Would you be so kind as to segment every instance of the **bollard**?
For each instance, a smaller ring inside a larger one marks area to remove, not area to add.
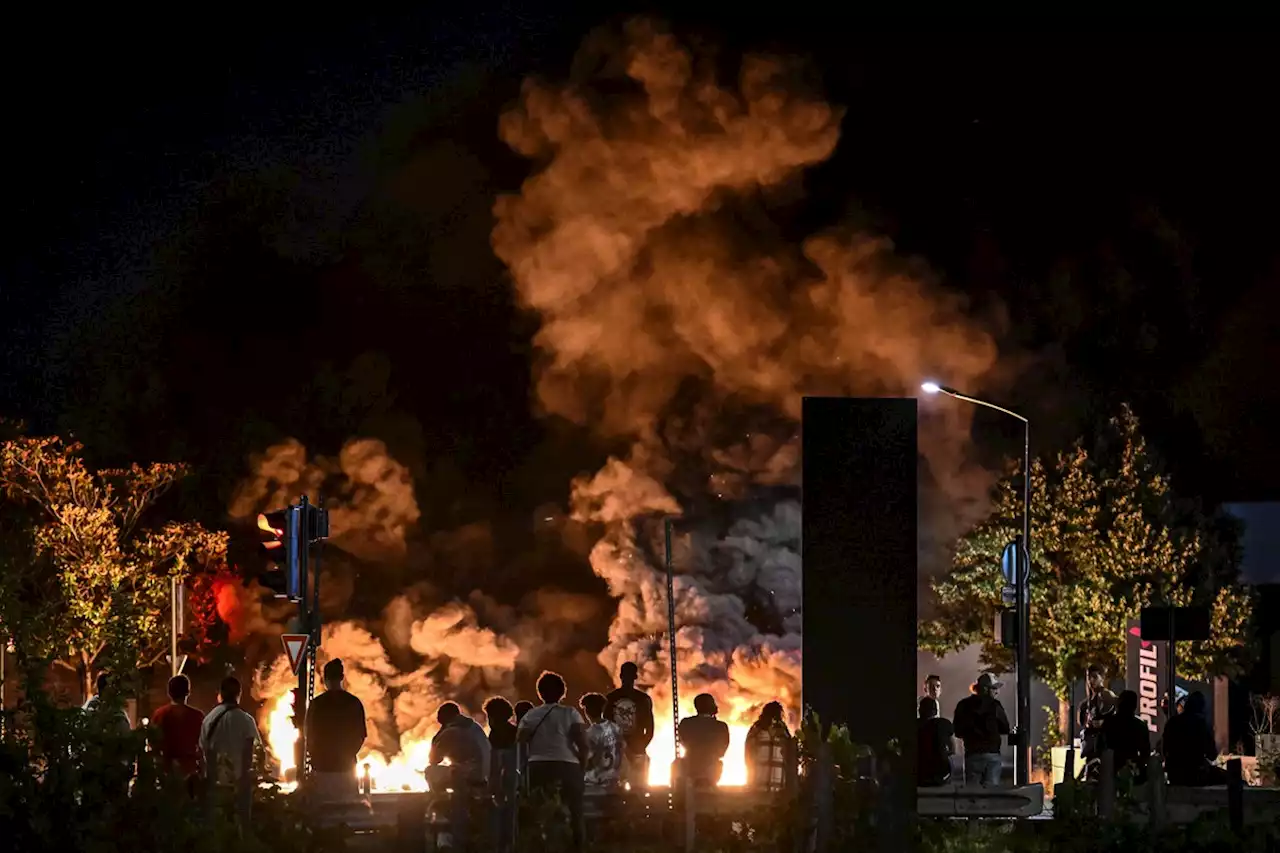
[[[1231,828],[1235,833],[1242,833],[1244,825],[1243,800],[1243,781],[1242,762],[1240,758],[1233,758],[1227,761],[1228,781],[1228,811]]]
[[[1102,752],[1100,764],[1100,774],[1098,792],[1098,811],[1100,818],[1109,819],[1113,816],[1116,797],[1116,779],[1115,756],[1114,751],[1107,749]]]

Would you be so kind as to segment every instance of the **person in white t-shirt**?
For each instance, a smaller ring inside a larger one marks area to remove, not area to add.
[[[584,780],[587,787],[593,789],[607,789],[618,785],[623,764],[622,751],[623,736],[618,725],[604,718],[608,700],[600,693],[588,693],[580,699],[580,706],[589,723],[585,736],[588,747],[588,756],[585,763]]]
[[[220,792],[233,794],[236,813],[243,829],[249,823],[254,785],[253,761],[255,748],[262,744],[254,718],[240,707],[241,685],[237,678],[229,676],[222,681],[220,688],[221,703],[207,714],[201,727],[200,746],[205,759],[211,801]]]
[[[558,789],[561,800],[569,809],[574,848],[581,849],[583,837],[583,800],[584,786],[583,765],[588,754],[585,732],[586,728],[580,713],[575,708],[560,704],[567,691],[564,679],[557,673],[547,671],[542,673],[537,682],[537,691],[543,704],[528,712],[520,721],[517,732],[517,741],[527,747],[529,782],[531,789],[550,793]]]

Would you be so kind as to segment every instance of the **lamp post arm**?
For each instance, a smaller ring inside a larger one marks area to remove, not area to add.
[[[988,408],[992,409],[1012,417],[1026,424],[1029,424],[1029,419],[1011,410],[981,399],[958,392],[954,391],[945,391],[951,396],[957,399]]]

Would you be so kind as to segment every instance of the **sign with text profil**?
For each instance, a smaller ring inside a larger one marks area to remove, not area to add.
[[[1126,687],[1136,693],[1139,698],[1138,716],[1147,726],[1153,746],[1163,729],[1166,716],[1161,706],[1161,698],[1167,695],[1168,674],[1165,653],[1165,643],[1143,639],[1139,620],[1130,620],[1126,632]]]
[[[281,640],[292,672],[297,673],[306,651],[310,638],[308,634],[282,634]]]

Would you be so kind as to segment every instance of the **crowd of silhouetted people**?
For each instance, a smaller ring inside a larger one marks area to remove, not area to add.
[[[565,702],[568,690],[562,675],[544,671],[535,683],[539,704],[494,696],[483,705],[488,731],[452,701],[437,708],[438,731],[431,742],[426,777],[431,790],[451,790],[450,836],[466,839],[479,801],[495,804],[498,847],[510,849],[516,792],[522,789],[556,795],[569,813],[574,842],[582,842],[584,797],[647,788],[650,770],[648,752],[656,728],[652,700],[637,684],[637,664],[626,661],[619,670],[619,686],[607,694],[585,693],[575,706]],[[151,742],[162,767],[185,783],[194,802],[226,802],[242,826],[249,822],[256,779],[255,758],[262,743],[254,717],[240,707],[241,683],[233,676],[222,680],[217,707],[206,713],[189,705],[190,682],[180,674],[169,681],[170,702],[150,719]],[[325,689],[308,704],[303,723],[310,763],[306,790],[314,803],[356,800],[359,792],[358,757],[367,737],[366,715],[361,701],[345,689],[345,665],[338,659],[328,661],[321,672]],[[678,721],[679,756],[672,766],[672,784],[706,787],[719,783],[731,734],[712,695],[703,693],[694,698],[694,714]],[[797,745],[778,702],[768,702],[746,736],[743,757],[748,773],[748,785],[757,790],[780,792],[795,784],[798,768]],[[108,675],[98,678],[98,692],[83,705],[106,729],[123,736],[134,729]],[[134,756],[121,756],[120,771],[105,782],[128,794]]]
[[[464,836],[471,819],[468,803],[487,796],[497,805],[499,848],[509,845],[514,792],[523,784],[530,791],[557,796],[568,812],[575,845],[582,843],[584,801],[588,795],[647,788],[649,772],[648,750],[654,735],[653,701],[637,685],[638,667],[630,661],[620,667],[619,686],[608,694],[588,693],[581,697],[576,708],[564,702],[568,689],[562,675],[544,671],[535,684],[540,704],[495,697],[484,703],[488,734],[453,702],[442,705],[437,715],[441,728],[432,742],[427,773],[430,786],[469,791],[473,796],[455,797],[450,822]],[[719,781],[730,742],[729,726],[718,718],[719,710],[713,695],[700,693],[694,700],[695,715],[680,720],[677,731],[682,753],[672,767],[672,783],[711,786]],[[746,738],[744,757],[750,784],[759,789],[781,791],[793,782],[797,764],[795,740],[786,725],[780,703],[768,703]]]
[[[958,784],[992,787],[1001,783],[1003,769],[1002,746],[1010,733],[1010,723],[997,693],[1003,685],[990,673],[982,673],[955,707],[953,721],[941,716],[942,679],[936,675],[927,676],[918,706],[917,779],[921,788]],[[1152,753],[1149,724],[1139,715],[1139,696],[1129,689],[1117,695],[1106,686],[1105,672],[1099,667],[1089,667],[1086,678],[1086,699],[1074,710],[1080,734],[1081,777],[1095,781],[1102,771],[1103,752],[1111,753],[1116,771],[1129,774],[1136,782],[1146,782]],[[1167,719],[1158,748],[1169,785],[1206,787],[1226,783],[1226,771],[1214,763],[1218,753],[1203,694],[1179,690],[1175,713]],[[953,767],[957,739],[964,749],[960,772],[955,774]],[[1166,699],[1161,710],[1168,711]]]

